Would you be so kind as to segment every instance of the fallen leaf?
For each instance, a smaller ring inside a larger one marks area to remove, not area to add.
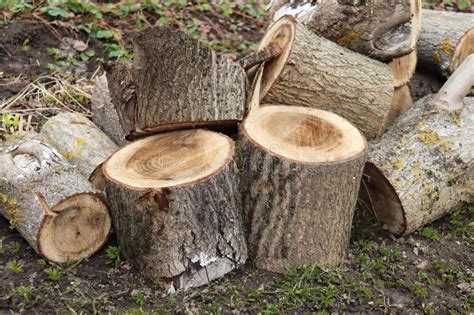
[[[74,40],[72,44],[73,49],[75,49],[77,51],[81,52],[86,50],[88,46],[83,41],[79,40]]]

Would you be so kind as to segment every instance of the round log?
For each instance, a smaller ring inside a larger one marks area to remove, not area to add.
[[[370,143],[369,161],[365,167],[363,183],[360,195],[363,207],[373,212],[381,224],[386,224],[391,232],[397,235],[407,235],[422,226],[462,206],[464,202],[474,203],[474,98],[464,98],[474,83],[474,55],[470,56],[452,76],[438,94],[425,97],[398,118],[395,123],[384,135]]]
[[[465,58],[474,52],[474,15],[467,13],[462,13],[443,11],[439,11],[423,9],[422,12],[423,22],[420,37],[418,44],[419,58],[419,63],[434,69],[446,78],[458,68]]]
[[[218,128],[236,124],[243,118],[245,103],[246,73],[240,65],[217,53],[181,31],[166,27],[156,27],[143,30],[134,37],[135,57],[132,65],[118,64],[111,66],[107,74],[112,101],[115,106],[124,129],[130,132],[129,139],[160,132],[211,126]]]
[[[53,262],[60,263],[87,258],[97,251],[107,240],[111,227],[111,220],[107,207],[90,182],[78,173],[74,169],[57,151],[48,145],[36,140],[27,139],[19,142],[5,149],[0,152],[0,213],[8,219],[13,227],[23,236],[38,254]]]
[[[396,58],[389,62],[388,64],[391,70],[395,80],[394,83],[395,88],[401,87],[407,84],[413,76],[416,70],[417,62],[418,61],[416,48],[414,51],[407,55],[402,57]]]
[[[245,262],[247,257],[247,249],[242,228],[240,196],[236,164],[233,159],[234,151],[234,143],[230,138],[214,132],[197,129],[162,134],[148,137],[130,144],[113,154],[103,167],[107,179],[106,192],[110,205],[119,243],[126,258],[131,261],[144,276],[155,281],[164,283],[175,289],[185,289],[202,285],[225,274]]]
[[[104,74],[98,77],[94,86],[94,91],[91,98],[92,121],[108,136],[119,146],[123,146],[128,143],[125,139],[127,134],[121,126],[117,112],[111,100],[106,74]]]
[[[78,113],[61,113],[49,119],[43,127],[39,135],[39,139],[51,145],[55,148],[73,165],[77,167],[77,171],[90,180],[99,190],[103,190],[105,184],[101,170],[102,164],[110,155],[118,149],[117,145],[91,121],[83,115]]]
[[[239,163],[242,169],[243,208],[245,225],[247,229],[249,256],[256,267],[274,272],[283,272],[289,268],[318,263],[336,266],[347,256],[352,222],[358,191],[367,154],[367,144],[365,139],[357,129],[345,119],[333,113],[313,108],[277,105],[253,106],[248,115],[241,125],[240,136],[240,154],[245,159]]]
[[[398,116],[410,108],[414,104],[413,99],[411,95],[411,91],[409,85],[404,85],[395,89],[391,107],[388,117],[385,123],[384,129],[386,129],[392,125],[392,124]]]
[[[298,21],[304,24],[313,32],[353,51],[381,60],[389,60],[409,54],[415,49],[420,31],[421,0],[406,0],[397,2],[372,0],[360,2],[343,0],[325,1],[319,4],[309,0],[295,2],[289,2],[283,6],[278,2],[271,6],[273,10],[279,6],[278,10],[274,15],[274,20],[288,14],[296,17]]]
[[[394,87],[394,79],[389,67],[383,63],[350,51],[328,40],[316,35],[290,17],[283,17],[275,23],[267,32],[259,45],[258,49],[262,49],[274,41],[279,42],[281,47],[285,47],[282,54],[268,62],[264,69],[262,87],[260,95],[264,104],[283,104],[318,108],[336,113],[347,119],[358,127],[368,139],[373,138],[381,133],[391,105]]]

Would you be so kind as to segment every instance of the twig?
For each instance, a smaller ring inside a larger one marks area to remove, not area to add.
[[[254,52],[242,58],[238,61],[242,67],[246,70],[280,55],[283,51],[282,47],[276,43],[270,43],[269,45],[262,49]]]

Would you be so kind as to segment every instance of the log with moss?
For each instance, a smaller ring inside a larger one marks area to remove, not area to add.
[[[470,203],[474,202],[474,98],[466,96],[474,84],[474,53],[464,61],[437,94],[425,97],[398,118],[395,123],[384,135],[370,143],[369,160],[365,168],[360,194],[363,206],[374,213],[379,222],[387,225],[389,230],[396,235],[406,235],[448,213],[463,206],[465,202]]]
[[[111,227],[111,219],[106,205],[91,183],[81,175],[54,149],[50,146],[37,140],[27,139],[18,142],[0,151],[0,212],[10,223],[28,242],[37,253],[51,261],[59,263],[87,258],[97,251],[107,240]]]
[[[107,75],[111,96],[122,126],[131,139],[161,132],[201,127],[219,129],[234,126],[243,118],[246,92],[246,73],[240,65],[217,53],[202,43],[181,31],[168,27],[147,28],[134,36],[135,56],[132,64],[117,63],[108,68]]]

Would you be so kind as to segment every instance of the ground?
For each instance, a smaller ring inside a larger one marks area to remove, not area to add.
[[[467,206],[404,238],[395,238],[369,216],[357,211],[350,248],[350,255],[341,267],[329,269],[322,266],[309,266],[280,275],[257,270],[248,265],[205,287],[169,296],[157,285],[146,281],[125,261],[120,259],[120,250],[113,235],[104,248],[89,259],[63,266],[48,263],[41,259],[5,219],[0,217],[0,314],[12,312],[33,313],[149,313],[192,312],[227,313],[231,312],[254,313],[302,312],[306,311],[382,313],[420,312],[431,313],[468,313],[474,311],[474,274],[472,268],[474,240],[474,206]],[[102,71],[101,65],[110,61],[131,59],[132,55],[130,39],[132,33],[146,26],[157,24],[180,28],[231,58],[236,58],[251,50],[262,35],[267,24],[263,0],[243,1],[224,1],[217,5],[210,5],[208,1],[192,1],[175,0],[108,3],[71,0],[33,2],[20,0],[0,0],[0,138],[26,130],[38,130],[47,118],[66,109],[88,114],[94,77]],[[424,2],[426,7],[474,12],[468,1],[445,1]]]

